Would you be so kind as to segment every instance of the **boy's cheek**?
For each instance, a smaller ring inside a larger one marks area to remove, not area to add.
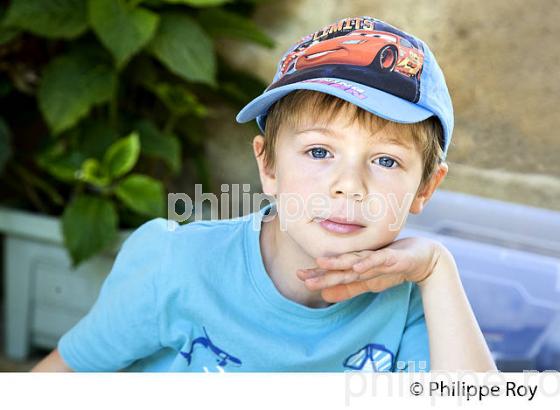
[[[277,196],[277,206],[278,212],[282,214],[291,221],[299,221],[310,222],[313,218],[324,214],[325,210],[329,210],[331,200],[328,193],[318,192],[310,192],[308,187],[297,185],[288,186],[282,185]]]

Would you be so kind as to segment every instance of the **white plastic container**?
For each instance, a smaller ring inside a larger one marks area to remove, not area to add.
[[[454,255],[460,272],[462,282],[476,317],[499,368],[504,371],[541,370],[560,370],[560,213],[542,209],[449,192],[437,192],[421,215],[411,216],[398,237],[417,236],[432,237],[442,242]]]
[[[407,220],[407,228],[427,230],[439,234],[502,246],[511,249],[515,249],[560,258],[560,212],[534,207],[443,190],[436,190],[426,207],[419,215],[410,215]]]

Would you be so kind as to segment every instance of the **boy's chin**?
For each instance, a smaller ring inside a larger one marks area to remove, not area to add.
[[[314,258],[321,257],[328,257],[337,256],[348,253],[357,252],[365,250],[375,250],[381,248],[386,245],[385,241],[370,240],[353,238],[327,238],[323,237],[315,240],[313,245],[311,247],[307,246],[307,253]],[[392,242],[391,240],[387,244]]]

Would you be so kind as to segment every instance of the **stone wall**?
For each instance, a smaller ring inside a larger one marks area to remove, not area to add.
[[[255,45],[240,44],[234,41],[225,41],[219,46],[234,66],[251,70],[268,82],[272,79],[279,58],[286,48],[303,36],[343,17],[369,15],[386,21],[425,40],[434,52],[445,74],[454,104],[456,126],[448,157],[450,171],[441,188],[553,209],[560,210],[560,141],[556,121],[559,117],[560,81],[560,1],[497,0],[493,1],[419,0],[379,1],[290,0],[269,2],[260,5],[254,17],[258,25],[277,41],[277,48],[269,50]],[[236,124],[234,111],[218,107],[221,119],[219,124],[211,130],[212,137],[207,144],[211,164],[220,164],[215,173],[219,183],[252,183],[256,192],[260,189],[256,166],[252,157],[251,143],[255,130],[253,126]]]

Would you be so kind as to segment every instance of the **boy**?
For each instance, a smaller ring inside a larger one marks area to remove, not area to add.
[[[255,119],[264,135],[257,135],[252,142],[264,192],[276,200],[247,218],[195,222],[167,230],[167,221],[160,217],[143,224],[125,242],[92,310],[72,329],[63,336],[55,350],[34,370],[115,371],[120,369],[150,371],[350,371],[495,370],[495,366],[465,296],[452,255],[442,244],[425,238],[407,238],[395,240],[409,212],[419,213],[448,171],[445,159],[453,128],[452,106],[443,75],[426,43],[381,21],[365,16],[341,20],[301,39],[281,58],[272,84],[236,116],[239,123]]]

